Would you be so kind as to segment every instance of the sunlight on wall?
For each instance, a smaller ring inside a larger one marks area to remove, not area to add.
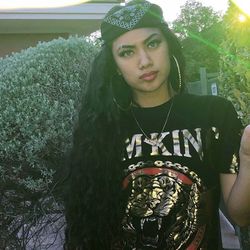
[[[40,1],[28,0],[12,0],[10,1],[1,1],[0,4],[0,9],[6,9],[4,10],[11,9],[31,8],[51,8],[62,7],[80,4],[86,2],[87,0],[43,0],[39,2]]]

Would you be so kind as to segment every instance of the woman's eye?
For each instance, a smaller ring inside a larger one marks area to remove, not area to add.
[[[133,55],[133,51],[131,50],[123,50],[125,51],[121,51],[119,54],[120,57],[129,57]]]
[[[147,48],[157,48],[159,45],[161,41],[159,40],[153,40],[149,42],[147,46],[149,47]]]

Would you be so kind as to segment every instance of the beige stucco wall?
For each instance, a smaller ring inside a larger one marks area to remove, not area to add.
[[[77,34],[86,36],[99,29],[101,21],[110,8],[122,1],[120,0],[94,0],[78,5],[54,8],[46,9],[48,8],[38,9],[19,9],[9,10],[0,9],[0,57],[3,57],[14,52],[18,52],[23,49],[36,45],[40,41],[48,41],[61,36],[62,37],[66,38],[70,35]]]
[[[62,34],[1,34],[0,37],[0,57],[4,57],[9,54],[13,52],[18,52],[29,47],[37,46],[35,45],[40,41],[49,41],[59,37],[67,38],[69,34],[64,33],[60,33]]]

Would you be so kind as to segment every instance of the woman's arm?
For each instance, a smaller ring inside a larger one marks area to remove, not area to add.
[[[233,221],[240,226],[245,226],[250,225],[250,124],[245,129],[241,141],[240,152],[240,169],[238,175],[230,174],[221,174],[220,178],[221,182],[221,187],[224,200],[228,213]]]

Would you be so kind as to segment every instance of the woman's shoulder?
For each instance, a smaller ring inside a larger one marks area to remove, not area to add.
[[[209,123],[218,125],[224,127],[225,123],[234,121],[238,120],[238,116],[236,111],[232,103],[228,100],[222,97],[218,96],[201,96],[190,94],[183,94],[176,97],[176,112],[182,117],[186,117],[187,120],[191,118],[194,122],[196,121],[200,121],[205,124]]]
[[[185,107],[191,108],[204,109],[219,108],[217,109],[223,110],[229,108],[227,107],[232,105],[232,103],[230,101],[225,98],[220,96],[206,95],[197,95],[186,93],[184,94],[183,94],[176,96],[176,101],[178,106],[178,103],[180,106]]]

